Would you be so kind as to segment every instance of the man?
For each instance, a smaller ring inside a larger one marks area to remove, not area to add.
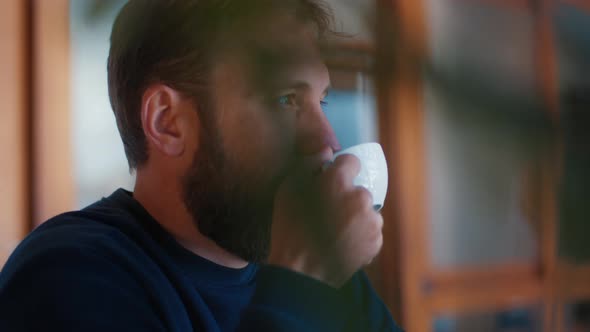
[[[334,151],[340,148],[321,107],[329,86],[329,76],[320,56],[320,42],[328,30],[330,19],[324,6],[312,0],[131,0],[122,10],[114,24],[108,66],[110,97],[131,169],[136,170],[137,180],[133,193],[121,190],[85,209],[56,217],[43,224],[22,242],[7,263],[0,277],[0,331],[397,331],[393,320],[359,269],[370,262],[382,246],[382,217],[373,210],[370,193],[351,184],[359,169],[358,158],[343,155],[330,164]]]

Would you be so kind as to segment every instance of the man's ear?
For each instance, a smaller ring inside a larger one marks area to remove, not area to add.
[[[191,125],[186,122],[191,120],[188,116],[187,108],[191,105],[181,93],[163,84],[157,84],[151,86],[145,90],[142,97],[141,112],[141,117],[144,133],[149,144],[160,153],[169,157],[181,157],[187,148],[188,129]]]

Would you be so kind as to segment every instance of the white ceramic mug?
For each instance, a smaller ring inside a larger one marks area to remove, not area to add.
[[[366,188],[373,195],[373,207],[378,211],[382,208],[385,200],[388,184],[388,173],[387,164],[383,150],[379,143],[365,143],[345,149],[339,152],[334,155],[334,159],[343,154],[351,154],[356,156],[361,161],[361,169],[359,174],[354,180],[354,185]]]

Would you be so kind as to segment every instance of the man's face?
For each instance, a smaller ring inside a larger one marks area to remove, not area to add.
[[[329,75],[318,50],[313,30],[289,17],[275,19],[249,38],[244,38],[242,46],[235,52],[228,53],[220,57],[213,71],[211,97],[207,107],[199,112],[214,112],[211,121],[207,121],[193,165],[183,179],[185,202],[201,232],[212,239],[223,248],[249,261],[262,261],[267,258],[270,242],[270,231],[273,201],[277,188],[298,158],[317,152],[329,145],[334,151],[340,148],[320,105],[326,96],[329,85]]]

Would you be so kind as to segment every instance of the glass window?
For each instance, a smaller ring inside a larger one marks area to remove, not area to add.
[[[121,140],[118,132],[108,96],[106,61],[108,56],[110,32],[116,15],[125,1],[105,1],[77,0],[70,2],[70,8],[72,79],[72,127],[75,179],[78,207],[83,207],[110,193],[119,187],[132,189],[134,180],[129,171]]]
[[[333,127],[343,149],[360,143],[373,142],[378,140],[377,120],[375,101],[373,90],[372,82],[369,76],[364,73],[351,70],[337,75],[332,70],[333,82],[333,86],[326,100],[328,104],[324,108],[327,117]],[[342,76],[348,76],[349,84],[345,84]],[[340,77],[340,81],[336,78],[334,76]]]
[[[590,176],[588,172],[590,168],[590,114],[588,110],[590,106],[590,47],[590,14],[568,5],[562,4],[557,9],[555,15],[559,68],[559,88],[562,97],[560,107],[564,132],[563,156],[564,156],[560,196],[559,251],[560,255],[568,260],[580,263],[590,263],[590,251],[587,234],[590,234],[590,224],[587,219],[590,214],[590,206],[587,202],[590,195]]]
[[[536,221],[529,218],[522,204],[526,189],[523,185],[527,168],[533,160],[534,147],[527,126],[542,112],[534,103],[533,21],[530,13],[506,9],[499,6],[470,2],[429,0],[431,62],[426,71],[425,104],[429,212],[432,262],[437,266],[481,265],[520,261],[533,261],[537,258],[538,248]]]
[[[374,46],[373,28],[375,13],[375,1],[339,0],[329,0],[325,1],[331,5],[336,19],[335,29],[346,36],[333,39],[334,44],[326,61],[330,70],[332,86],[330,93],[326,100],[328,104],[325,108],[325,113],[333,127],[343,149],[361,143],[378,141],[376,106],[372,78],[369,74],[372,58],[370,49]]]

